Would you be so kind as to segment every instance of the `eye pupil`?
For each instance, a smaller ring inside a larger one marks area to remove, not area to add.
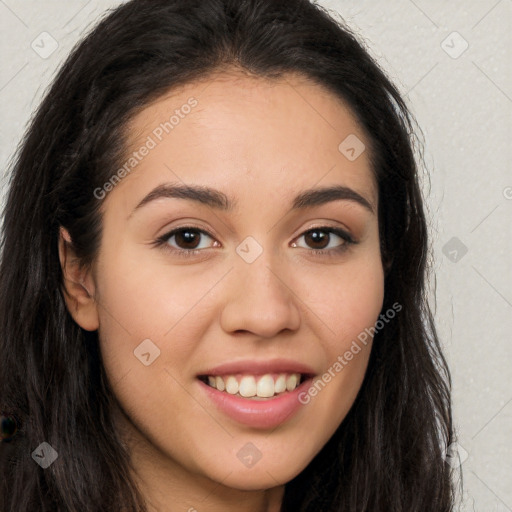
[[[310,231],[307,235],[306,233],[305,238],[311,240],[313,246],[314,245],[320,243],[322,247],[316,247],[314,248],[320,249],[325,248],[328,244],[329,235],[324,232],[320,230],[316,230],[314,231]],[[308,240],[308,243],[310,243]]]

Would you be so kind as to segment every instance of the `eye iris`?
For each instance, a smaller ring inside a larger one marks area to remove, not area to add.
[[[308,244],[313,245],[317,249],[321,249],[325,248],[328,244],[329,234],[322,231],[317,230],[315,231],[311,231],[305,235],[306,240]],[[317,245],[320,241],[321,247],[315,246],[316,243]]]
[[[192,249],[196,248],[199,242],[200,237],[199,230],[187,229],[179,231],[175,234],[176,241],[179,246],[184,245],[188,249]],[[191,248],[190,244],[194,245]]]

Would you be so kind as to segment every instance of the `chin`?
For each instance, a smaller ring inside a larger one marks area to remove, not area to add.
[[[219,468],[208,475],[211,479],[221,483],[225,486],[242,491],[251,491],[268,489],[283,485],[295,478],[307,465],[308,461],[301,463],[291,464],[289,460],[273,461],[270,463],[262,458],[251,467],[247,467],[240,463],[221,465]]]

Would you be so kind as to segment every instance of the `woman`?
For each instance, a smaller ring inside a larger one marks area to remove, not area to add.
[[[72,52],[33,119],[14,165],[5,207],[0,283],[0,409],[5,419],[0,504],[1,511],[229,511],[449,511],[453,509],[451,475],[442,455],[453,441],[449,375],[426,298],[427,231],[415,160],[412,119],[398,92],[348,29],[308,0],[133,0],[112,11]]]

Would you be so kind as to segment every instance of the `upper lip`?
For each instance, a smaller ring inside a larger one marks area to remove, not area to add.
[[[309,375],[314,375],[315,371],[308,365],[288,359],[273,359],[271,360],[243,360],[228,362],[207,369],[199,374],[199,376],[215,376],[241,374],[245,374],[256,375],[270,373],[297,373]]]

